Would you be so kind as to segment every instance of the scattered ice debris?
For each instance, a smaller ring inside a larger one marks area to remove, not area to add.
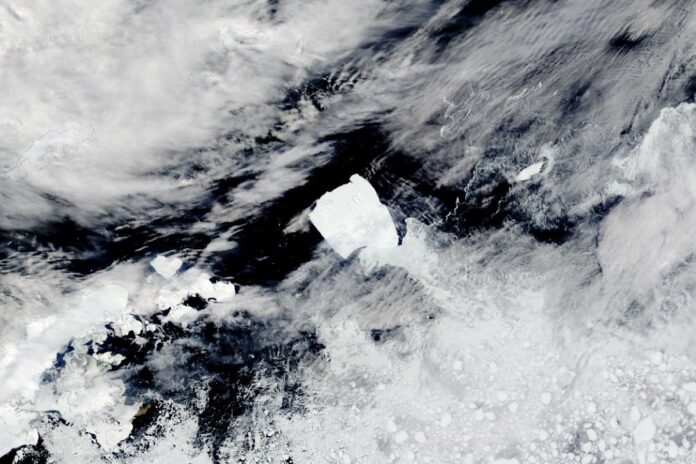
[[[173,257],[169,258],[163,255],[159,255],[149,263],[157,273],[166,279],[171,279],[177,272],[183,264],[182,260],[177,257]]]
[[[391,216],[388,209],[380,201],[375,190],[366,179],[358,175],[352,175],[349,182],[323,195],[317,202],[315,207],[309,215],[310,220],[328,243],[343,259],[348,258],[355,250],[365,247],[371,247],[379,249],[398,247],[398,236]]]
[[[518,460],[514,458],[509,459],[503,458],[501,459],[497,459],[492,462],[492,464],[520,464]]]
[[[533,164],[523,169],[517,176],[516,180],[522,182],[529,180],[533,177],[541,172],[544,165],[545,161],[540,161]]]

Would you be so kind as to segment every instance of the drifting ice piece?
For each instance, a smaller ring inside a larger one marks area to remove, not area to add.
[[[182,260],[176,257],[168,258],[162,255],[158,255],[157,257],[150,262],[151,265],[158,274],[167,279],[171,279],[182,265]]]
[[[309,216],[310,220],[328,243],[344,260],[355,250],[364,247],[389,248],[398,246],[398,238],[394,224],[388,209],[380,201],[376,192],[369,182],[359,175],[352,175],[349,183],[341,186],[332,191],[325,194],[318,200],[316,206]]]
[[[525,168],[519,173],[517,177],[517,181],[521,181],[522,182],[526,181],[530,179],[534,176],[540,173],[544,164],[544,160],[533,164]]]

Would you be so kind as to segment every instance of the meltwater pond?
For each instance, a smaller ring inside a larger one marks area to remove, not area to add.
[[[696,349],[695,340],[696,250],[696,5],[689,1],[621,0],[103,0],[0,2],[0,396],[0,463],[239,463],[690,464],[696,461]]]

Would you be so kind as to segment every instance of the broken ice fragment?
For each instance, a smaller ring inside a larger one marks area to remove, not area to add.
[[[312,223],[332,248],[344,259],[359,248],[370,247],[381,249],[394,247],[398,246],[398,238],[392,218],[387,208],[380,201],[375,190],[367,180],[358,175],[352,175],[349,183],[341,186],[332,191],[325,194],[317,201],[316,206],[309,216]]]
[[[171,279],[176,273],[179,269],[183,263],[180,259],[176,257],[168,258],[162,255],[158,255],[155,259],[153,259],[150,263],[154,270],[160,275],[166,279]]]

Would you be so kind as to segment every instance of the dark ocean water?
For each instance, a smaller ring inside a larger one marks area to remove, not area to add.
[[[696,4],[673,0],[464,0],[460,1],[338,0],[129,0],[50,2],[0,4],[0,356],[0,463],[419,463],[512,464],[696,462],[696,396],[693,301],[696,290],[696,187]]]

